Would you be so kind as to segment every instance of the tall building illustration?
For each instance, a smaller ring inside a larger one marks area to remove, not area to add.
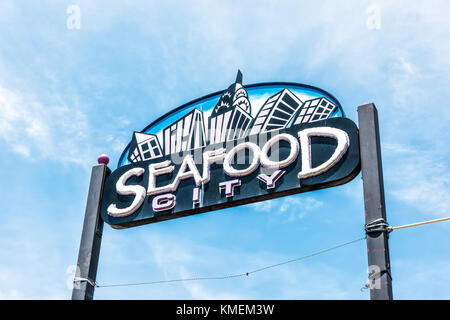
[[[164,150],[164,154],[168,155],[179,152],[199,148],[206,145],[206,137],[203,119],[203,114],[199,109],[194,109],[183,117],[163,130]]]
[[[320,98],[309,100],[304,103],[300,111],[292,124],[297,124],[317,121],[322,120],[329,118],[332,114],[337,108],[337,106],[324,97]]]
[[[150,134],[139,132],[134,132],[127,156],[128,161],[132,163],[155,159],[176,153],[200,148],[210,144],[222,143],[246,137],[248,134],[253,135],[275,130],[279,130],[294,125],[313,122],[327,119],[336,113],[339,107],[324,97],[315,97],[304,102],[289,89],[285,88],[268,98],[259,110],[254,119],[251,114],[251,105],[248,93],[242,84],[242,73],[238,70],[235,82],[225,90],[212,110],[211,105],[207,104],[206,114],[210,116],[207,123],[202,111],[195,108],[180,118],[175,114],[163,121],[170,124],[156,134]],[[209,133],[206,133],[206,124],[208,124]],[[302,97],[311,95],[302,93]],[[177,119],[174,123],[172,119]]]
[[[130,145],[130,152],[127,159],[131,162],[135,162],[149,160],[161,157],[162,155],[162,151],[158,140],[156,136],[154,135],[143,133],[138,132],[134,132],[132,141]]]
[[[286,127],[302,105],[302,101],[293,93],[287,89],[283,89],[283,90],[269,98],[260,109],[251,129],[250,134],[255,134],[268,131],[281,129]]]
[[[213,110],[209,119],[209,144],[221,143],[230,140],[241,138],[245,136],[252,120],[250,103],[246,89],[242,85],[242,73],[238,71],[235,83],[229,86],[222,95]]]

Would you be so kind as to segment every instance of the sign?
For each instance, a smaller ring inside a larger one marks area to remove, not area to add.
[[[223,92],[217,92],[188,103],[159,118],[140,132],[134,132],[132,139],[119,160],[118,167],[106,180],[102,196],[101,215],[104,221],[116,228],[124,228],[216,210],[344,184],[354,178],[360,171],[358,128],[350,119],[346,118],[340,104],[332,95],[318,88],[294,83],[265,83],[242,86],[242,73],[238,71],[236,81]]]

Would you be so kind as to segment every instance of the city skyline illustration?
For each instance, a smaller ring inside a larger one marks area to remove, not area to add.
[[[235,81],[222,93],[209,116],[197,106],[165,127],[157,134],[134,131],[129,147],[127,158],[130,163],[150,160],[177,153],[204,147],[211,144],[224,143],[251,135],[263,133],[275,130],[280,130],[290,126],[305,123],[309,123],[327,119],[337,114],[338,106],[325,96],[317,97],[301,100],[300,97],[287,88],[282,89],[265,99],[259,110],[252,116],[252,103],[246,88],[242,85],[243,75],[239,69]]]

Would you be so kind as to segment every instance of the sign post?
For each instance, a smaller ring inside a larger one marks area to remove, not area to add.
[[[77,267],[74,282],[74,286],[72,294],[72,300],[92,300],[94,292],[102,235],[104,223],[100,216],[101,200],[105,181],[111,172],[107,165],[109,161],[107,156],[103,155],[98,158],[99,165],[93,167],[92,170],[88,196],[78,258]]]
[[[359,136],[360,142],[361,166],[363,183],[365,214],[367,241],[367,249],[368,255],[370,296],[372,300],[389,300],[393,299],[388,242],[388,236],[385,205],[384,185],[383,180],[380,141],[377,109],[374,104],[368,103],[358,107]]]

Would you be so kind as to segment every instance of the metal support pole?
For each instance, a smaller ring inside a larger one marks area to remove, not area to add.
[[[368,103],[358,107],[359,136],[360,142],[361,165],[363,184],[368,257],[369,273],[369,283],[371,300],[389,300],[393,299],[389,253],[387,224],[386,217],[384,187],[381,154],[379,130],[377,109],[373,103]]]
[[[82,233],[80,245],[76,272],[74,282],[74,286],[72,294],[72,300],[91,300],[93,299],[101,242],[104,223],[100,216],[101,197],[103,192],[103,187],[106,179],[111,172],[106,164],[100,164],[93,167],[92,170],[88,196]]]

